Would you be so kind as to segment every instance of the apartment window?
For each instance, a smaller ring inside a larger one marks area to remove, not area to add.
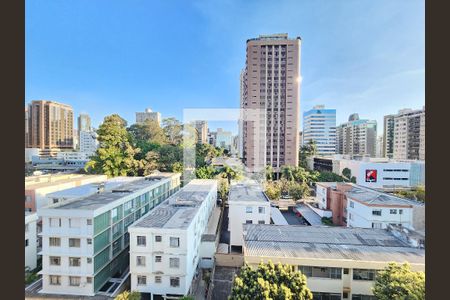
[[[155,256],[155,262],[161,262],[162,260],[162,256]]]
[[[50,237],[49,240],[49,246],[54,247],[59,247],[60,245],[60,238],[54,237]]]
[[[26,248],[29,244],[29,240],[27,238],[25,241],[25,246]]]
[[[179,247],[180,244],[179,239],[178,237],[170,237],[170,247]]]
[[[78,238],[69,238],[69,247],[74,247],[79,248],[80,246],[80,239]]]
[[[162,277],[160,276],[155,276],[155,283],[159,283],[158,284],[162,282]]]
[[[343,299],[348,299],[348,292],[343,292]]]
[[[50,281],[50,285],[61,285],[61,278],[60,276],[50,275],[49,277]]]
[[[146,246],[146,237],[144,236],[137,236],[137,245],[140,246]]]
[[[145,266],[146,262],[145,261],[145,256],[137,256],[136,259],[136,265],[139,266]]]
[[[350,207],[353,208],[354,208],[354,202],[352,201],[350,201]]]
[[[246,213],[252,213],[252,207],[246,207]]]
[[[155,237],[155,242],[162,242],[162,236],[158,236],[160,235],[156,236]]]
[[[59,218],[50,218],[50,227],[61,227],[61,219]]]
[[[353,279],[356,280],[374,281],[376,276],[376,270],[368,269],[353,269]]]
[[[246,223],[244,224],[252,224],[253,223],[252,220],[246,220]]]
[[[87,283],[91,284],[92,282],[92,277],[87,277],[86,279],[86,283]]]
[[[170,280],[170,286],[173,287],[179,287],[180,285],[180,281],[179,277],[171,277]]]
[[[265,221],[264,220],[260,220],[259,219],[258,224],[265,224]]]
[[[138,275],[137,278],[137,284],[140,285],[146,285],[146,276],[142,276]]]
[[[87,239],[87,244],[90,245],[92,244],[92,239],[90,238]]]
[[[179,258],[170,258],[170,268],[179,268],[179,262],[180,262]]]
[[[327,278],[334,279],[341,279],[342,277],[342,269],[340,268],[325,267],[303,266],[299,266],[299,270],[307,277]]]
[[[348,273],[349,275],[349,269],[348,268],[344,268],[343,271],[343,273],[347,275]]]
[[[69,257],[69,265],[73,267],[79,267],[81,264],[81,258],[77,257]]]
[[[61,258],[60,257],[50,256],[50,265],[53,265],[60,266],[61,262]]]
[[[399,214],[403,214],[403,209],[399,209]]]
[[[377,229],[381,229],[382,227],[382,223],[372,223],[372,228]]]
[[[88,257],[87,259],[87,263],[90,264],[92,263],[92,258]]]
[[[380,210],[373,210],[372,213],[372,215],[381,216],[382,215],[382,211]]]
[[[87,224],[88,226],[92,225],[92,219],[87,219]]]
[[[258,212],[261,214],[265,213],[265,207],[258,207]]]
[[[69,277],[69,282],[70,286],[80,286],[80,277],[70,276]]]

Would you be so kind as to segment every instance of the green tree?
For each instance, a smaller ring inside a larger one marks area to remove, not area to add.
[[[183,164],[180,162],[176,162],[172,164],[172,172],[178,173],[182,173],[183,171]]]
[[[143,165],[143,161],[136,159],[135,156],[140,152],[140,148],[133,148],[129,140],[129,135],[126,130],[126,121],[116,114],[114,114],[109,116],[105,117],[104,121],[100,126],[97,132],[100,145],[96,153],[86,165],[85,170],[91,173],[104,174],[110,177],[132,175],[137,175],[138,171]]]
[[[162,145],[166,143],[166,137],[164,131],[156,121],[152,120],[147,120],[143,123],[134,124],[127,129],[128,131],[136,142],[140,142],[144,141]]]
[[[349,180],[350,180],[352,176],[351,174],[351,170],[348,168],[344,168],[342,172],[343,177],[345,177]]]
[[[300,147],[299,154],[299,158],[300,166],[302,166],[304,168],[308,169],[307,160],[309,157],[317,155],[317,145],[315,141],[314,140],[310,140],[308,143]]]
[[[143,165],[143,175],[148,175],[152,173],[153,171],[157,170],[159,165],[158,162],[160,158],[159,153],[156,151],[150,151],[146,153],[145,159]]]
[[[326,171],[321,171],[323,172],[320,172],[317,178],[317,182],[342,182],[347,181],[343,177],[334,173]]]
[[[169,144],[161,146],[158,150],[159,156],[159,170],[162,171],[172,172],[176,166],[178,169],[182,163],[183,159],[183,150],[181,146],[177,145],[176,145]]]
[[[307,285],[306,277],[300,271],[295,271],[293,266],[279,264],[275,266],[270,260],[266,265],[262,261],[255,270],[246,264],[241,269],[240,275],[235,277],[232,289],[231,295],[229,299],[233,300],[237,299],[242,300],[265,299],[282,300],[311,300],[313,296]]]
[[[267,180],[273,180],[274,170],[273,172],[273,167],[271,165],[267,165],[265,169],[266,179]]]
[[[229,166],[226,165],[218,171],[220,173],[218,174],[220,178],[224,178],[228,180],[228,184],[232,184],[231,183],[232,178],[233,180],[239,178],[240,176],[240,174]]]
[[[289,181],[293,181],[294,179],[293,171],[293,167],[289,166],[282,166],[281,169],[281,178],[283,178]]]
[[[204,167],[197,168],[195,171],[196,177],[200,179],[212,179],[214,178],[216,174],[216,170],[211,166],[202,166]]]
[[[396,195],[400,197],[406,198],[422,202],[425,202],[425,188],[424,186],[420,186],[416,188],[417,189],[406,191],[398,191],[394,193]]]
[[[206,165],[210,163],[212,159],[219,156],[219,150],[213,146],[209,144],[205,144],[197,143],[196,146],[196,167],[201,167]]]
[[[278,181],[267,181],[265,184],[265,193],[270,200],[278,200],[281,196],[281,187]]]
[[[380,300],[389,300],[393,299],[410,300],[421,300],[425,299],[425,272],[415,272],[410,269],[410,266],[407,262],[402,265],[394,263],[390,263],[385,269],[378,272],[375,281],[373,292],[376,298]]]
[[[167,142],[173,145],[179,145],[183,142],[183,137],[182,133],[183,129],[182,123],[175,118],[171,117],[173,118],[166,118],[162,120],[162,124],[163,130],[166,136]]]
[[[220,197],[224,202],[228,200],[229,186],[229,184],[227,180],[223,178],[220,178],[218,184],[218,192]]]
[[[141,295],[140,292],[136,291],[131,292],[129,291],[125,291],[116,296],[114,300],[139,300],[141,299]]]

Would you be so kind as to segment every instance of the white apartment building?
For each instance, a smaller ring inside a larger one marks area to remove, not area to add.
[[[96,151],[99,146],[99,143],[97,139],[97,133],[92,131],[80,131],[79,136],[80,134],[80,138],[79,143],[80,147],[79,148],[81,153],[85,153],[90,157],[95,154]]]
[[[37,266],[37,223],[38,217],[36,213],[25,213],[25,267],[27,267],[31,270],[34,270]]]
[[[244,244],[243,249],[245,261],[255,268],[261,261],[266,262],[270,260],[275,264],[280,263],[293,265],[295,269],[301,271],[307,278],[307,286],[312,292],[315,299],[342,300],[375,300],[372,290],[377,271],[383,269],[391,262],[403,263],[409,262],[413,271],[425,271],[425,250],[413,247],[399,239],[386,230],[339,227],[324,227],[293,225],[244,225]]]
[[[347,123],[340,124],[336,129],[336,153],[341,154],[375,157],[376,151],[377,123],[375,120],[360,120],[358,114],[351,114]]]
[[[42,288],[39,292],[43,294],[55,294],[93,296],[114,276],[127,274],[129,265],[128,257],[129,238],[128,227],[171,195],[177,191],[180,185],[180,174],[164,173],[156,176],[141,177],[140,179],[123,184],[113,189],[66,201],[60,201],[53,205],[38,209],[38,215],[42,220],[42,253],[42,272]],[[111,283],[110,289],[118,286]],[[106,293],[115,291],[107,290]]]
[[[136,290],[153,299],[157,294],[161,298],[169,295],[174,297],[186,295],[190,290],[192,282],[200,261],[200,252],[202,236],[207,229],[208,221],[216,206],[217,196],[217,181],[195,179],[151,212],[129,227],[130,237],[130,260],[131,290]]]
[[[389,225],[396,225],[409,228],[420,231],[425,230],[425,205],[419,202],[407,199],[397,197],[392,195],[352,184],[352,188],[346,191],[345,194],[347,201],[347,226],[352,227],[385,229]]]
[[[270,202],[265,194],[261,185],[255,181],[251,180],[243,182],[233,182],[230,187],[228,202],[229,206],[228,219],[228,231],[230,231],[230,250],[234,247],[242,247],[243,243],[243,237],[242,232],[243,228],[243,224],[270,224],[270,216],[271,212],[270,207]]]
[[[307,144],[312,141],[316,142],[318,155],[328,155],[336,153],[336,109],[325,109],[325,105],[316,105],[310,110],[303,113],[303,126],[302,143]]]
[[[158,123],[159,126],[161,123],[161,114],[158,112],[153,112],[150,108],[146,108],[144,112],[136,112],[136,123],[144,123],[148,120],[154,121]]]
[[[388,142],[392,143],[392,157],[395,159],[416,159],[425,160],[425,110],[424,108],[420,110],[404,109],[399,111],[397,115],[385,116],[385,124],[387,118],[393,119],[393,129],[390,134],[385,137]],[[389,132],[385,132],[387,135]]]

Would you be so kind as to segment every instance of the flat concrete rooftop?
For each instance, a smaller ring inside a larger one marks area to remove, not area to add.
[[[228,202],[243,201],[247,201],[251,202],[255,201],[260,202],[269,202],[269,199],[265,195],[262,188],[261,184],[260,184],[253,180],[249,180],[244,182],[233,182],[230,187],[229,196]]]
[[[182,229],[186,229],[190,224],[197,213],[202,203],[213,188],[217,185],[217,181],[212,179],[194,179],[176,193],[167,199],[145,216],[129,227],[134,228],[159,228]]]

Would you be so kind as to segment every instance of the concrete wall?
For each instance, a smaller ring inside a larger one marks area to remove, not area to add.
[[[37,229],[36,224],[38,219],[36,213],[31,215],[25,216],[25,239],[28,243],[28,246],[25,246],[25,267],[29,267],[31,271],[37,267]]]
[[[215,256],[215,265],[217,266],[232,267],[239,267],[243,266],[244,262],[244,257],[243,255],[235,254],[228,254],[216,253]]]

